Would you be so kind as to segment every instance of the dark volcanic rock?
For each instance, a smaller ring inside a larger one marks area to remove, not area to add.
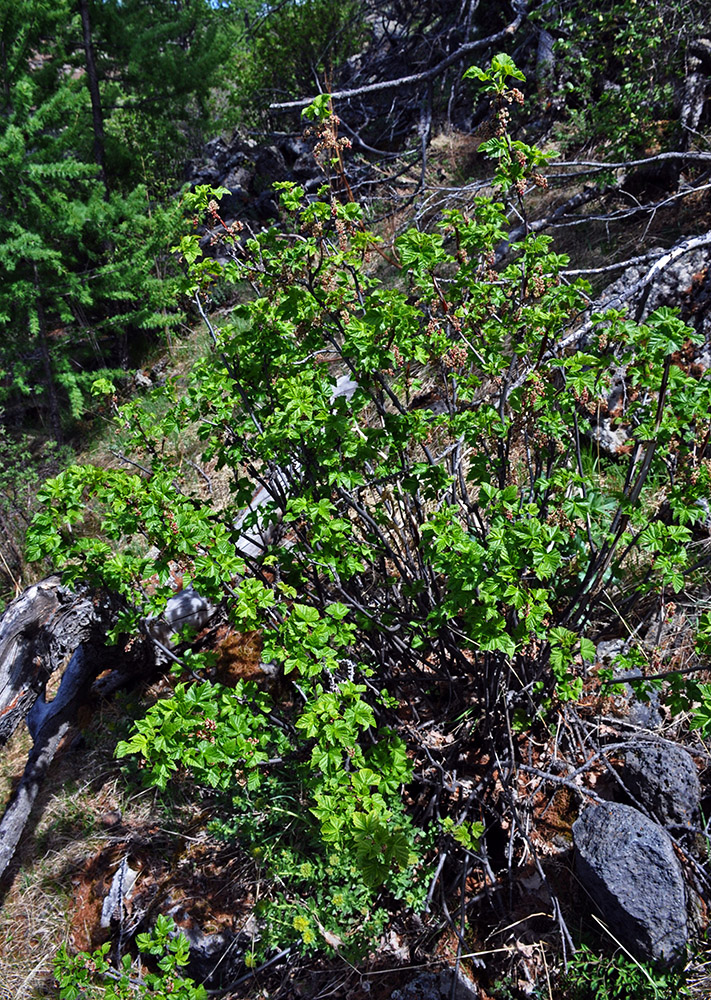
[[[279,216],[278,199],[273,190],[274,182],[298,180],[309,193],[314,192],[326,178],[313,155],[312,144],[294,136],[278,134],[267,136],[262,144],[235,133],[229,142],[220,137],[212,140],[204,147],[203,156],[187,165],[186,178],[193,187],[205,184],[223,187],[229,191],[220,198],[220,215],[227,222],[238,220],[261,225],[272,221]],[[210,254],[213,234],[209,234],[203,248]]]
[[[621,776],[629,792],[651,813],[663,824],[670,827],[687,827],[692,824],[699,807],[701,790],[697,771],[691,756],[681,746],[649,740],[640,740],[638,744],[624,753]]]
[[[600,910],[606,924],[625,946],[641,959],[671,962],[680,957],[688,939],[686,896],[683,875],[668,833],[631,806],[611,802],[603,805],[588,806],[573,826],[577,871],[580,881]]]

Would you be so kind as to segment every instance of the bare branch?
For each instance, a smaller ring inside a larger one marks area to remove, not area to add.
[[[654,263],[643,277],[611,299],[603,304],[604,310],[618,309],[645,288],[650,285],[661,272],[675,261],[686,254],[698,248],[711,245],[711,231],[703,234],[683,240],[662,254]],[[557,344],[556,350],[561,351],[582,340],[595,324],[591,317],[583,325],[572,331]]]
[[[683,160],[689,162],[711,162],[711,152],[700,152],[670,151],[635,160],[611,162],[588,160],[551,161],[548,165],[552,167],[579,167],[586,168],[579,172],[584,174],[603,172],[607,170],[628,169],[635,167],[642,167],[653,163],[670,161]],[[553,176],[557,178],[570,178],[578,175],[567,173]]]
[[[332,100],[345,100],[364,95],[393,89],[408,85],[429,82],[437,78],[451,66],[457,63],[470,54],[496,44],[515,34],[523,21],[524,15],[522,11],[502,30],[485,38],[466,43],[435,66],[428,70],[392,80],[381,81],[350,90],[338,91],[331,94]],[[269,111],[287,111],[305,107],[312,103],[318,94],[297,100],[270,104]]]

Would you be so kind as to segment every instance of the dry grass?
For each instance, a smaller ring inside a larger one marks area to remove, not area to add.
[[[81,726],[71,731],[52,765],[14,859],[0,889],[0,1000],[21,1000],[52,995],[52,963],[58,947],[76,937],[78,885],[87,862],[128,829],[147,824],[154,813],[153,797],[129,790],[113,758],[114,743],[126,733],[125,700],[118,699],[111,705],[98,704],[80,711]],[[31,741],[25,726],[18,729],[0,756],[0,793],[5,803],[22,774]]]

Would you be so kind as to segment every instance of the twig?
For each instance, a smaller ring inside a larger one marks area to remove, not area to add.
[[[291,946],[281,951],[259,967],[252,970],[231,983],[226,987],[218,989],[206,991],[209,996],[223,997],[233,991],[236,987],[260,974],[268,968],[286,958],[293,951]]]
[[[110,453],[120,460],[138,469],[145,474],[150,477],[153,475],[152,471],[139,463],[129,458],[122,453],[114,450],[115,449],[109,449]]]
[[[586,174],[611,170],[645,166],[652,163],[659,162],[682,160],[690,162],[711,162],[711,152],[698,152],[672,151],[653,155],[648,157],[635,160],[614,162],[595,161],[591,160],[553,161],[548,164],[553,167],[581,167],[586,168],[581,172]],[[560,177],[570,177],[570,174],[564,174]]]
[[[187,460],[188,464],[199,473],[206,482],[209,494],[211,497],[213,494],[213,490],[211,480],[209,476],[205,472],[198,464],[188,459]]]
[[[202,304],[198,290],[196,291],[194,299],[201,317],[207,328],[213,342],[213,346],[217,346],[218,341],[217,336],[210,320]]]
[[[430,883],[425,905],[424,912],[429,913],[430,911],[430,906],[437,882],[448,855],[447,851],[441,851],[439,857],[437,867]]]

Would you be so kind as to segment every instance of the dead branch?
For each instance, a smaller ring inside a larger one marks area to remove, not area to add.
[[[559,272],[566,277],[571,277],[585,275],[598,274],[610,272],[617,270],[625,270],[630,267],[642,264],[647,264],[663,255],[665,251],[658,249],[654,249],[645,254],[619,261],[615,263],[595,268],[567,269]]]
[[[515,34],[525,17],[522,10],[504,29],[485,38],[466,43],[435,66],[427,70],[396,79],[381,81],[353,89],[333,92],[330,97],[334,100],[346,100],[368,94],[394,89],[413,84],[429,83],[445,72],[450,67],[472,53],[492,46]],[[318,94],[294,101],[269,104],[270,111],[289,111],[305,107],[312,103]]]
[[[711,232],[684,239],[661,255],[652,265],[644,276],[612,298],[600,305],[606,310],[618,309],[649,287],[664,269],[668,267],[681,257],[695,249],[711,245]],[[557,351],[564,350],[574,344],[579,343],[597,322],[591,317],[580,327],[574,330],[560,341],[556,347]]]
[[[551,214],[543,218],[530,222],[524,223],[511,230],[506,240],[496,249],[496,263],[500,262],[510,249],[511,244],[521,239],[527,234],[541,231],[554,225],[571,211],[606,193],[593,187],[585,187],[584,189],[568,199],[554,210]]]
[[[711,152],[690,152],[681,150],[661,153],[639,159],[615,162],[609,162],[593,160],[580,160],[552,161],[548,165],[552,167],[560,167],[571,168],[578,167],[585,168],[577,173],[566,173],[558,175],[548,175],[549,179],[570,179],[581,174],[588,174],[620,169],[628,169],[646,166],[655,163],[680,160],[688,162],[711,162]]]

